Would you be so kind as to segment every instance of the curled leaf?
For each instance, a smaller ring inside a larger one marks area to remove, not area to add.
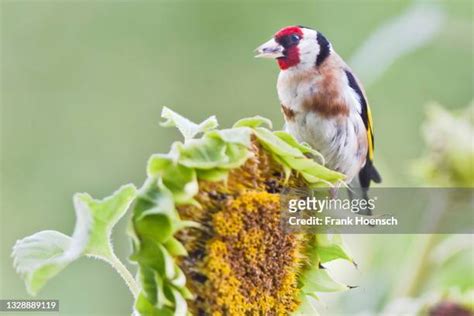
[[[76,259],[82,252],[84,248],[76,249],[70,249],[71,237],[56,231],[42,231],[18,241],[15,245],[13,249],[14,264],[18,273],[23,277],[28,291],[32,295],[36,295],[39,290],[44,286],[47,281],[58,273],[72,261]]]
[[[14,259],[14,264],[18,272],[23,278],[30,294],[34,295],[53,277],[73,261],[84,255],[95,256],[107,261],[113,253],[111,248],[110,237],[112,228],[123,215],[135,197],[137,191],[133,185],[128,185],[122,187],[111,196],[102,200],[95,200],[83,193],[74,195],[74,203],[76,214],[76,224],[72,238],[57,231],[43,231],[17,241],[13,249],[12,255]]]
[[[286,132],[282,131],[275,131],[274,134],[287,143],[293,147],[298,148],[302,153],[311,155],[318,158],[320,161],[320,163],[324,165],[325,163],[324,157],[321,154],[306,143],[300,143],[290,134]]]
[[[206,135],[210,137],[215,137],[220,139],[226,143],[238,144],[247,147],[249,147],[251,143],[251,139],[252,129],[247,127],[236,127],[231,129],[215,130],[208,132]]]
[[[280,156],[304,157],[303,153],[299,149],[292,146],[277,136],[269,130],[258,126],[255,130],[255,134],[259,140],[266,147],[274,153]]]
[[[166,120],[160,124],[165,127],[177,127],[185,139],[186,141],[191,139],[195,137],[199,134],[214,129],[219,125],[214,115],[210,117],[199,124],[193,122],[164,106],[161,114],[161,116]]]
[[[237,121],[233,126],[233,128],[244,127],[249,127],[254,128],[263,126],[271,129],[272,127],[272,122],[268,119],[257,115],[257,116],[242,119]]]

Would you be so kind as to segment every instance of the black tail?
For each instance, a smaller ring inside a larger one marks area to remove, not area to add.
[[[382,180],[380,175],[374,166],[372,161],[367,158],[365,166],[360,170],[359,175],[359,181],[360,189],[359,193],[365,201],[369,199],[368,195],[368,191],[372,180],[376,183],[380,183]],[[358,214],[367,215],[371,215],[372,211],[368,209],[367,210],[363,210]],[[350,193],[351,198],[353,198],[355,194]]]
[[[366,163],[359,173],[359,178],[360,186],[363,188],[368,189],[370,186],[370,182],[373,181],[376,183],[380,183],[382,180],[380,175],[373,164],[372,160],[366,159]]]

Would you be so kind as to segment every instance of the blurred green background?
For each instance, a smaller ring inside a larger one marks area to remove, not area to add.
[[[158,127],[161,107],[165,105],[197,121],[216,114],[222,127],[228,126],[240,118],[258,114],[272,119],[276,128],[283,124],[275,88],[278,69],[274,63],[253,59],[253,50],[283,26],[297,24],[311,26],[323,32],[343,58],[349,60],[370,34],[387,21],[401,14],[411,5],[411,1],[174,1],[141,2],[123,1],[2,1],[1,9],[1,187],[0,298],[28,298],[23,282],[12,268],[10,252],[15,240],[44,229],[54,229],[70,234],[75,226],[71,194],[85,191],[96,197],[106,196],[124,183],[141,184],[145,178],[145,162],[152,153],[168,151],[171,142],[178,137],[176,131]],[[409,175],[410,163],[424,151],[419,130],[424,114],[424,104],[434,100],[450,108],[464,107],[473,99],[473,7],[470,1],[437,1],[446,16],[441,28],[432,41],[396,61],[372,84],[366,87],[374,116],[376,137],[376,159],[387,186],[407,186],[417,184]],[[63,315],[126,315],[131,313],[132,299],[126,287],[110,267],[98,261],[82,259],[73,264],[48,284],[38,297],[59,299]],[[369,301],[377,304],[376,296],[386,284],[395,280],[400,259],[411,239],[407,236],[377,236],[376,240],[365,238],[363,243],[350,242],[360,266],[355,282],[363,282],[358,294],[342,294],[340,306],[355,311],[365,308]],[[125,259],[129,251],[125,220],[115,229],[114,240],[118,255]]]

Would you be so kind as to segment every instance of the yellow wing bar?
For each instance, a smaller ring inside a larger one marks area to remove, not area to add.
[[[374,143],[373,126],[373,122],[370,107],[367,103],[367,108],[368,124],[367,128],[368,146],[368,155],[370,160],[373,161],[374,157]]]

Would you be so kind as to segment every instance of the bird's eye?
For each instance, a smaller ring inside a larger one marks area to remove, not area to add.
[[[300,37],[298,35],[294,34],[290,36],[290,39],[291,43],[298,43],[300,39]]]
[[[285,48],[289,48],[298,44],[301,39],[301,37],[297,34],[290,34],[292,35],[287,35],[276,39],[278,43],[279,43]]]

